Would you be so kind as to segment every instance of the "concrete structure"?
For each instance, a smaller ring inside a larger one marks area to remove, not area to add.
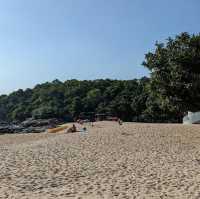
[[[200,124],[200,112],[194,112],[194,113],[192,112],[188,112],[188,116],[187,114],[183,119],[183,124]]]

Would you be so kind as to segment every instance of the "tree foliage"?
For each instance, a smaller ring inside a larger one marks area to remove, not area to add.
[[[48,82],[43,84],[37,85],[33,89],[21,90],[14,92],[7,96],[0,96],[0,108],[1,112],[0,119],[6,118],[11,121],[15,120],[20,121],[24,120],[29,117],[42,118],[50,118],[55,117],[64,119],[68,118],[77,118],[82,113],[92,112],[97,113],[105,113],[120,117],[130,122],[136,115],[139,116],[145,108],[146,100],[139,96],[144,96],[144,87],[146,83],[141,80],[128,80],[124,81],[107,79],[105,80],[84,81],[70,80],[63,82],[56,80],[50,83]],[[132,106],[134,101],[137,101],[138,107]],[[147,77],[146,79],[147,83],[149,81]]]
[[[166,43],[156,43],[156,48],[155,52],[149,52],[146,56],[143,65],[147,67],[151,72],[150,88],[152,92],[160,102],[162,109],[170,110],[181,116],[183,115],[185,111],[200,111],[200,46],[200,34],[196,35],[190,35],[187,33],[182,33],[174,38],[176,39],[168,38]]]

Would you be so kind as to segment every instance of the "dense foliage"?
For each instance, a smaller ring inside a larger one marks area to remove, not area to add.
[[[196,35],[190,35],[187,33],[182,33],[174,38],[176,39],[168,38],[166,44],[160,43],[156,43],[156,48],[155,52],[146,54],[146,59],[143,65],[147,67],[151,72],[150,88],[152,95],[156,96],[157,99],[159,99],[162,110],[175,112],[181,119],[185,112],[190,111],[200,111],[200,34]]]
[[[63,82],[56,80],[50,83],[45,83],[37,86],[33,89],[21,90],[14,92],[8,96],[4,95],[0,97],[0,115],[1,119],[14,120],[23,120],[29,117],[42,118],[56,117],[58,118],[71,119],[78,116],[82,113],[87,113],[91,112],[100,113],[106,113],[114,115],[130,121],[135,117],[139,117],[145,109],[146,97],[144,92],[146,83],[149,81],[146,77],[140,80],[131,80],[127,81],[111,80],[107,79],[103,80],[86,81],[70,80]]]
[[[109,80],[111,79],[88,81],[68,80],[64,82],[57,80],[39,85],[32,89],[19,90],[8,95],[4,95],[0,96],[0,120],[17,121],[21,121],[29,117],[42,118],[50,118],[54,117],[69,120],[79,117],[82,113],[104,113],[119,117],[126,121],[159,122],[180,122],[185,112],[189,110],[194,111],[200,110],[200,80],[199,76],[200,72],[200,35],[193,35],[191,36],[187,33],[182,33],[173,39],[169,38],[165,44],[156,43],[156,48],[154,52],[149,52],[146,56],[143,65],[148,68],[151,72],[150,78],[144,77],[140,79],[126,80]]]

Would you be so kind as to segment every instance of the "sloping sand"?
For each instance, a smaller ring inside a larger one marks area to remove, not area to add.
[[[114,122],[100,122],[95,124],[95,127],[88,127],[88,134],[83,135],[79,133],[69,134],[49,134],[5,135],[0,136],[0,198],[17,198],[22,199],[26,198],[30,199],[35,198],[41,199],[45,198],[72,198],[87,199],[105,198],[109,199],[116,198],[124,199],[133,198],[175,198],[186,199],[190,198],[194,199],[200,198],[200,125],[195,125],[187,126],[175,124],[146,124],[126,123],[121,126]]]

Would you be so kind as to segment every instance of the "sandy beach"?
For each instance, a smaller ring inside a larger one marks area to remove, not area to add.
[[[149,124],[125,123],[121,126],[114,122],[97,122],[94,127],[87,126],[88,134],[75,133],[67,134],[62,133],[54,134],[43,133],[39,134],[32,134],[0,135],[0,198],[24,199],[41,198],[63,198],[89,199],[104,198],[108,199],[117,198],[123,199],[134,198],[177,198],[186,199],[190,198],[194,199],[200,198],[200,125],[166,124]]]

